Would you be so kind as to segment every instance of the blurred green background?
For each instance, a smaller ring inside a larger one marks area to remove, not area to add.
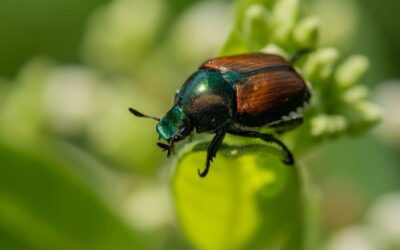
[[[155,145],[157,138],[153,121],[132,119],[126,108],[132,106],[149,114],[162,115],[170,106],[174,92],[200,63],[217,54],[226,38],[233,18],[234,1],[136,0],[58,0],[1,0],[0,5],[0,249],[194,249],[178,225],[170,192],[171,163]],[[322,204],[312,216],[317,218],[315,240],[316,249],[342,250],[353,249],[400,249],[400,75],[400,33],[398,18],[399,0],[306,0],[304,6],[305,13],[319,16],[321,24],[321,46],[335,46],[344,54],[360,53],[369,57],[371,66],[365,82],[372,90],[372,99],[384,109],[384,121],[367,136],[334,140],[324,143],[303,159],[308,167],[307,178],[315,188],[314,192]]]

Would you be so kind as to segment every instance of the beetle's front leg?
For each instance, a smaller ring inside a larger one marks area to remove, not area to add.
[[[264,133],[260,133],[256,131],[245,131],[233,129],[229,129],[231,130],[228,130],[228,133],[239,136],[246,137],[254,138],[258,138],[264,141],[274,143],[278,145],[283,151],[285,153],[286,157],[283,161],[286,165],[292,165],[294,164],[294,160],[293,156],[291,152],[282,141],[281,141],[273,135],[271,134]]]
[[[226,127],[217,130],[216,134],[212,140],[208,148],[207,152],[207,156],[205,168],[201,173],[199,169],[198,172],[198,173],[200,177],[205,177],[207,174],[209,170],[210,165],[217,153],[217,152],[222,144],[224,138],[226,133]]]

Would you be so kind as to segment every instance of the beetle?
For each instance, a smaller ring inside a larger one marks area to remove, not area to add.
[[[139,117],[151,118],[158,121],[156,128],[159,137],[166,141],[166,144],[159,142],[158,146],[167,151],[169,156],[174,143],[182,140],[191,135],[194,130],[198,133],[206,132],[215,134],[208,147],[204,171],[197,170],[200,177],[205,177],[209,171],[210,165],[222,144],[226,133],[243,137],[258,138],[266,142],[273,143],[280,147],[285,155],[284,163],[288,165],[294,165],[293,155],[286,145],[273,134],[259,132],[259,127],[273,127],[278,134],[299,126],[303,121],[301,114],[302,109],[309,103],[311,96],[311,91],[303,78],[295,69],[293,65],[300,56],[308,52],[308,50],[301,50],[288,60],[276,54],[254,53],[228,56],[211,59],[203,63],[185,82],[180,89],[176,92],[172,108],[161,118],[146,115],[132,108],[128,108],[132,114]]]

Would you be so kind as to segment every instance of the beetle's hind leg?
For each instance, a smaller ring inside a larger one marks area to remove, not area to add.
[[[294,163],[294,158],[291,152],[282,141],[281,141],[273,135],[272,134],[264,133],[260,133],[256,131],[246,131],[233,129],[229,129],[231,130],[228,130],[228,133],[239,136],[253,138],[258,138],[262,140],[267,142],[274,143],[280,147],[285,154],[285,159],[282,161],[287,165],[293,165]]]

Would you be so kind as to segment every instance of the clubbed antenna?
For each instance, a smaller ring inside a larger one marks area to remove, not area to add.
[[[146,115],[130,107],[129,110],[132,114],[138,117],[148,118],[153,119],[157,121],[160,121],[160,118],[155,117]]]

